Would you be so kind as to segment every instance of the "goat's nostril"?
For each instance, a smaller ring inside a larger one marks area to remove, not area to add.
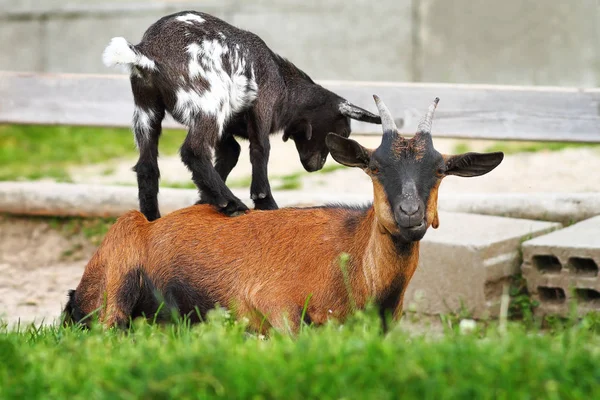
[[[410,216],[415,214],[419,211],[419,207],[420,208],[418,204],[413,202],[402,202],[404,203],[400,203],[400,207],[401,211]]]

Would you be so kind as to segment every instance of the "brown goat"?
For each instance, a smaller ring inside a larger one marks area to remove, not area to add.
[[[417,266],[419,255],[419,243],[429,226],[438,227],[437,196],[439,184],[445,175],[478,176],[493,170],[503,160],[503,153],[442,155],[434,149],[430,132],[437,97],[420,125],[417,133],[411,140],[401,137],[386,106],[374,95],[382,120],[383,136],[381,145],[375,150],[365,149],[355,141],[329,133],[327,144],[334,159],[344,165],[361,168],[372,178],[374,189],[374,204],[364,209],[341,206],[306,208],[288,208],[272,211],[252,211],[235,218],[226,217],[208,205],[195,205],[150,222],[138,211],[131,211],[117,220],[88,264],[76,290],[71,292],[65,311],[67,322],[80,321],[87,314],[99,309],[99,321],[108,326],[127,324],[130,318],[155,315],[161,301],[167,307],[198,321],[217,304],[231,309],[238,318],[247,317],[251,328],[264,332],[269,328],[298,330],[306,303],[305,320],[319,325],[331,318],[344,320],[355,307],[361,309],[372,299],[384,316],[391,312],[396,320],[401,316],[403,296]],[[341,253],[350,255],[345,272],[339,267]]]

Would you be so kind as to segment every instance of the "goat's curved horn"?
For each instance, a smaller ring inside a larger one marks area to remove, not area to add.
[[[383,102],[377,95],[373,95],[376,104],[381,118],[381,122],[384,133],[388,131],[392,132],[397,133],[398,129],[395,123],[394,119],[386,105]]]
[[[435,110],[439,101],[439,97],[436,97],[431,105],[430,105],[426,114],[421,121],[418,126],[418,132],[423,133],[431,133],[432,122]]]
[[[359,107],[352,104],[347,101],[343,101],[339,103],[339,112],[343,115],[350,118],[355,120],[378,124],[382,123],[381,122],[381,118],[379,116]]]

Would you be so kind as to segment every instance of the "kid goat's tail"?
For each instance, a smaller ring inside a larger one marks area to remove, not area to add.
[[[137,48],[122,37],[113,37],[105,49],[102,56],[103,62],[107,67],[113,67],[118,65],[135,66],[147,70],[156,70],[156,62],[145,55]]]

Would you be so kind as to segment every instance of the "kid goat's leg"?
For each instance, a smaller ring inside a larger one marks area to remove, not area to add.
[[[133,169],[137,175],[140,210],[150,222],[160,218],[157,195],[158,195],[160,174],[158,166],[158,143],[161,132],[161,124],[165,114],[164,107],[161,101],[157,90],[145,83],[140,83],[137,77],[132,77],[131,81],[134,97],[133,131],[136,143],[139,150],[139,159]]]
[[[237,164],[241,152],[241,148],[235,138],[236,135],[243,136],[247,134],[247,128],[246,119],[244,114],[238,114],[231,119],[227,124],[221,137],[217,142],[215,150],[215,168],[221,178],[225,183],[231,171]]]
[[[248,128],[248,132],[250,152],[250,159],[252,167],[251,199],[254,201],[256,209],[267,210],[279,209],[272,195],[268,177],[268,164],[270,152],[269,132],[271,119],[268,112],[261,112],[261,107],[257,105],[256,110],[249,119]]]
[[[182,160],[192,173],[192,179],[201,192],[201,199],[198,203],[208,203],[218,207],[219,211],[228,215],[234,215],[238,213],[247,211],[248,207],[231,192],[215,169],[212,163],[212,151],[216,146],[219,134],[219,130],[216,119],[211,118],[201,118],[193,123],[183,144],[180,151]]]
[[[234,137],[225,133],[223,138],[219,140],[215,149],[215,154],[216,158],[215,169],[223,181],[226,182],[228,176],[237,163],[238,161],[241,150],[240,146]]]

